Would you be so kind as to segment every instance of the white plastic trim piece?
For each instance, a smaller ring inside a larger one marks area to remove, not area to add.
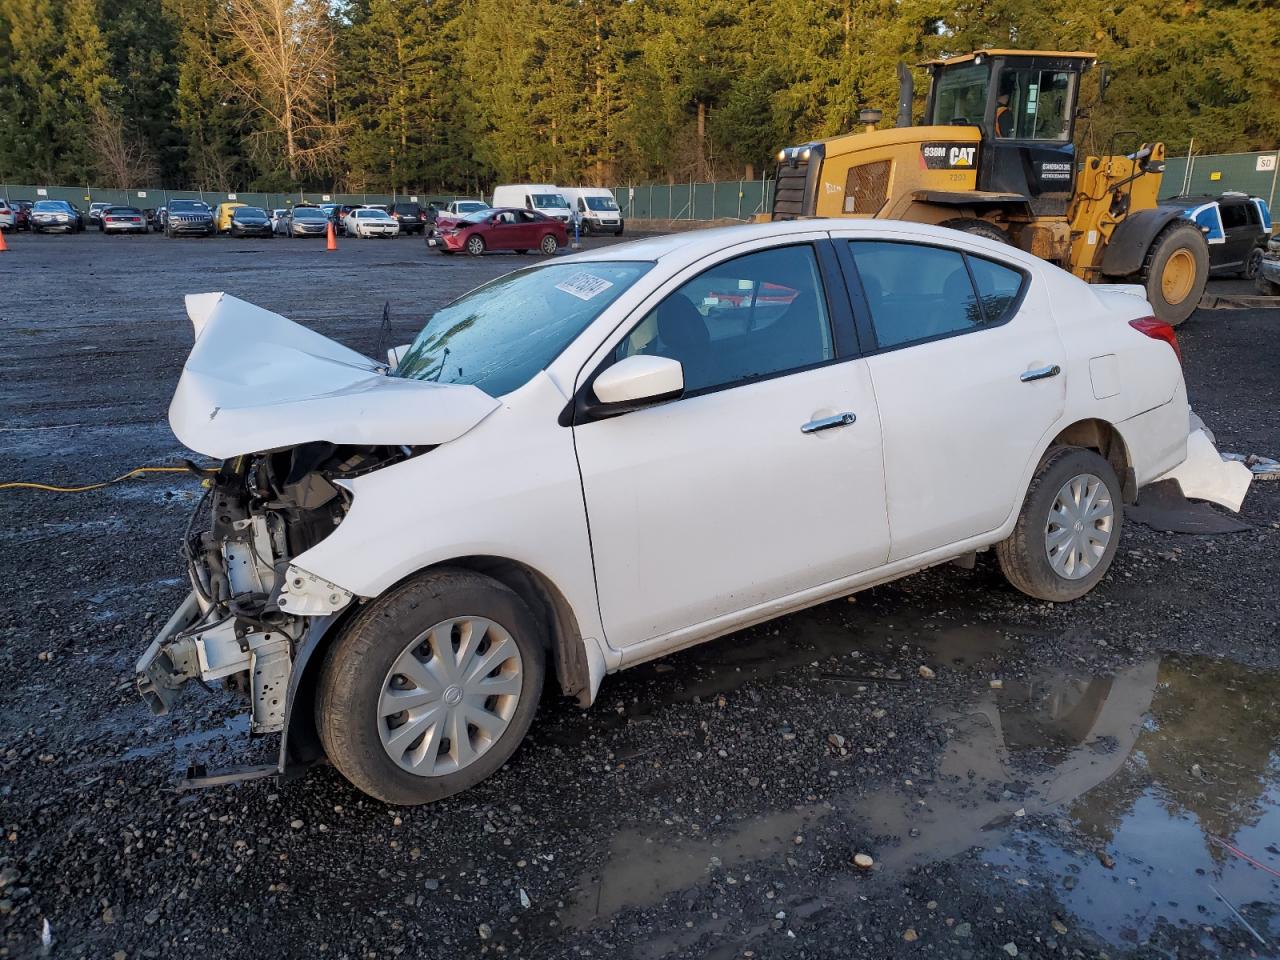
[[[1210,501],[1225,507],[1233,512],[1239,511],[1252,479],[1252,472],[1242,462],[1224,461],[1204,428],[1196,428],[1188,436],[1186,460],[1156,480],[1176,480],[1186,498]]]
[[[277,605],[283,612],[301,616],[321,616],[335,613],[346,607],[353,600],[353,594],[345,589],[291,564],[286,572],[285,581],[276,600]]]

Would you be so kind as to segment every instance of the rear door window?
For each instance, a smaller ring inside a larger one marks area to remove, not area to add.
[[[952,249],[911,243],[849,240],[849,247],[864,294],[878,347],[885,350],[969,332],[1005,322],[1013,313],[1026,281],[1021,271]]]

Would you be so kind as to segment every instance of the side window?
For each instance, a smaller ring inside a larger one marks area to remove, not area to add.
[[[710,390],[818,364],[835,357],[829,317],[815,252],[809,244],[759,251],[721,263],[685,283],[648,314],[615,349],[617,360],[639,353],[678,359],[683,365],[686,391]]]
[[[1248,222],[1243,203],[1219,203],[1224,228],[1229,230],[1235,228],[1247,226]]]
[[[1017,271],[979,258],[966,258],[960,251],[916,244],[878,241],[850,241],[850,249],[867,302],[877,341],[880,348],[897,347],[982,328],[1005,320],[1020,292],[1024,276]]]

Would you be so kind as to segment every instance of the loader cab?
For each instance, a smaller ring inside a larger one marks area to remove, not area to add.
[[[1061,216],[1067,213],[1075,182],[1074,126],[1081,74],[1095,64],[1095,54],[1078,52],[984,50],[926,64],[932,80],[924,122],[930,126],[971,126],[981,129],[977,176],[978,190],[1026,196],[1035,216]]]

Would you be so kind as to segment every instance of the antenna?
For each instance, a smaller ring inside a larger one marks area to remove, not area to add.
[[[379,333],[374,352],[374,358],[380,362],[385,357],[391,329],[389,301],[385,301],[382,313]]]

